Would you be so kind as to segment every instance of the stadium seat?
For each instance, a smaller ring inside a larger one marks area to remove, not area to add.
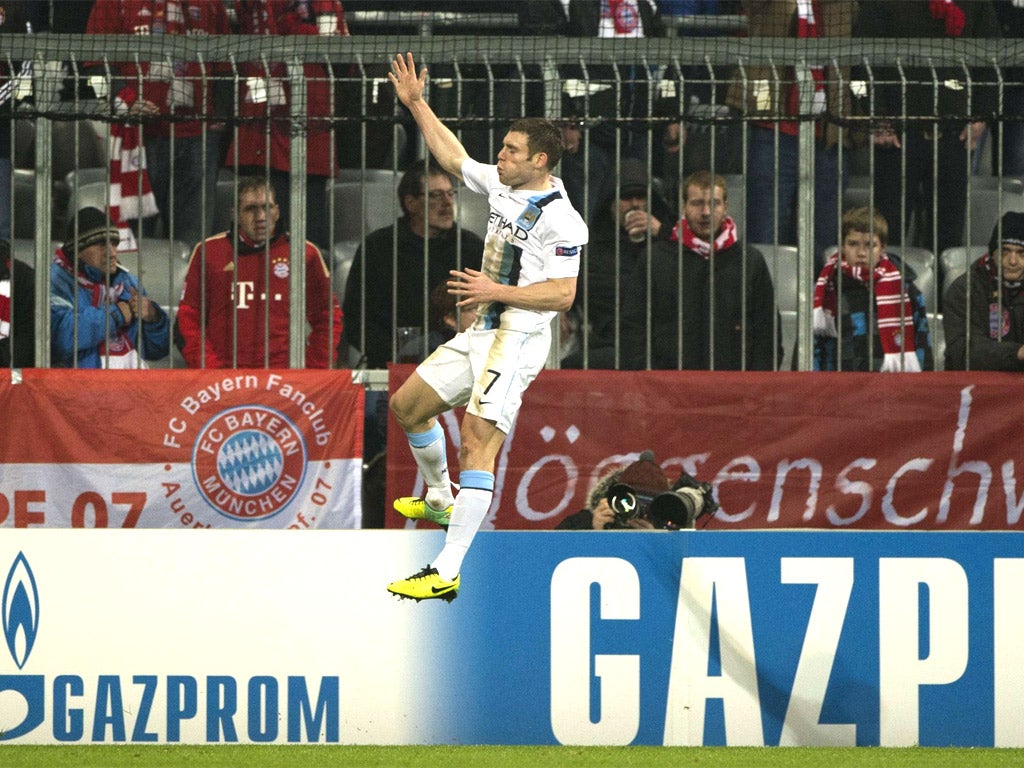
[[[390,182],[393,186],[397,186],[398,182],[402,176],[402,172],[389,169],[379,168],[369,168],[365,169],[355,168],[341,168],[338,172],[336,179],[338,183],[353,182],[360,182],[364,181],[378,183]]]
[[[11,240],[11,251],[14,258],[31,266],[35,266],[35,243],[34,239],[16,238]],[[47,247],[47,257],[46,264],[49,265],[50,261],[50,256],[61,246],[62,242],[55,239],[50,241]]]
[[[927,312],[937,312],[936,301],[936,274],[937,266],[935,257],[930,250],[924,248],[909,246],[888,246],[887,251],[900,259],[903,264],[911,268],[914,274],[914,283],[924,296]]]
[[[109,197],[109,185],[104,181],[92,181],[79,185],[77,189],[73,187],[68,190],[69,194],[68,202],[64,218],[63,226],[73,219],[76,212],[82,208],[91,206],[103,210],[107,209]]]
[[[934,363],[934,370],[939,371],[944,370],[944,360],[945,344],[943,323],[941,314],[933,313],[928,313],[928,319]]]
[[[791,246],[767,244],[751,244],[751,247],[756,249],[762,253],[772,277],[776,300],[780,311],[789,311],[796,312],[798,301],[798,252],[796,246]]]
[[[13,172],[13,182],[14,210],[11,231],[13,238],[34,238],[36,228],[35,171],[31,169],[16,168]]]
[[[107,142],[108,128],[106,124],[87,120],[75,121],[62,120],[52,122],[52,148],[53,176],[55,180],[65,179],[71,171],[97,168],[106,173],[107,161]]]
[[[943,294],[955,279],[965,272],[969,264],[987,252],[987,246],[980,245],[955,247],[947,249],[940,256],[944,275],[942,288]]]
[[[473,192],[461,185],[457,187],[457,209],[456,220],[460,226],[478,235],[482,239],[486,237],[490,209],[487,196]]]
[[[726,181],[728,194],[727,196],[729,216],[734,220],[740,240],[746,240],[745,219],[745,182],[742,174],[720,174]]]
[[[192,248],[183,242],[158,239],[142,239],[139,251],[119,254],[119,262],[138,277],[148,296],[158,303],[165,309],[178,303]]]
[[[782,358],[779,362],[779,371],[786,371],[792,370],[792,365],[796,347],[798,323],[797,320],[797,312],[793,310],[780,310],[780,322],[783,350]]]
[[[226,231],[230,227],[234,212],[236,175],[231,169],[220,169],[216,185],[216,194],[214,221],[211,231],[215,233]]]
[[[340,304],[344,300],[347,278],[350,271],[355,254],[359,246],[359,240],[347,240],[334,243],[331,254],[331,271],[333,288]]]
[[[393,223],[401,214],[400,208],[394,184],[389,181],[369,181],[363,182],[343,182],[334,184],[330,192],[334,216],[334,242],[358,240],[375,230]]]
[[[1019,178],[1004,178],[1001,186],[991,182],[975,182],[986,177],[972,177],[972,185],[969,210],[965,212],[967,243],[972,245],[987,244],[995,223],[1003,213],[1010,211],[1024,212],[1024,186]]]
[[[858,207],[870,206],[872,195],[872,188],[870,176],[864,175],[852,175],[849,176],[847,185],[842,194],[842,209],[845,211]]]

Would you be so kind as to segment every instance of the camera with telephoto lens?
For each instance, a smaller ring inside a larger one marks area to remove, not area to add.
[[[710,483],[700,483],[683,471],[671,490],[650,494],[624,483],[613,484],[605,496],[615,516],[615,522],[606,527],[617,528],[628,528],[632,519],[646,519],[657,529],[670,530],[693,529],[697,518],[712,514],[720,507],[713,499],[713,489]]]

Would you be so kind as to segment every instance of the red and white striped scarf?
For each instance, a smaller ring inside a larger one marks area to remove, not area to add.
[[[0,340],[6,339],[10,334],[10,326],[12,318],[12,302],[11,298],[12,284],[11,276],[13,269],[9,258],[6,263],[7,268],[5,276],[0,281]]]
[[[671,242],[677,242],[681,239],[685,248],[697,253],[706,259],[710,257],[712,251],[711,244],[694,234],[684,216],[676,225],[670,234]],[[732,217],[727,216],[722,222],[721,229],[714,241],[714,249],[716,253],[734,245],[737,241],[737,232],[735,223]]]
[[[912,306],[899,269],[884,253],[872,271],[864,266],[853,266],[844,261],[841,266],[844,280],[855,280],[864,284],[872,280],[876,309],[876,320],[883,356],[882,371],[921,371],[916,353]],[[813,301],[814,334],[834,337],[838,336],[835,318],[838,310],[838,290],[837,277],[840,255],[838,251],[829,258],[816,283]]]
[[[158,211],[147,170],[145,150],[140,141],[140,132],[137,125],[116,122],[111,124],[109,144],[110,172],[110,219],[117,224],[120,236],[118,251],[124,252],[137,250],[137,244],[132,230],[127,221],[155,216]],[[127,108],[138,98],[133,90],[126,88],[120,92],[119,99]]]
[[[820,16],[819,0],[797,0],[797,37],[801,39],[815,39],[821,37],[818,23]],[[817,114],[824,111],[825,103],[825,92],[824,87],[825,77],[824,66],[812,64],[809,68],[815,85],[815,92],[813,112]],[[789,89],[787,106],[788,114],[795,115],[800,114],[798,89],[795,83]]]

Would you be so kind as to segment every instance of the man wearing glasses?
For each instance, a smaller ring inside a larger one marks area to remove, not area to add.
[[[398,328],[419,328],[421,338],[425,336],[428,300],[432,290],[447,281],[450,270],[468,267],[479,269],[483,244],[479,236],[466,229],[457,232],[455,225],[456,203],[452,177],[432,160],[418,160],[404,173],[397,187],[397,195],[403,214],[396,222],[370,233],[355,255],[346,283],[343,311],[346,319],[345,340],[361,355],[360,363],[370,368],[382,368],[395,359],[394,352],[410,340],[394,337]]]

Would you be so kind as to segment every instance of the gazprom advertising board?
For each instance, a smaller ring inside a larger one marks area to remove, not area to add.
[[[462,591],[454,603],[397,601],[384,590],[386,582],[420,569],[443,545],[440,531],[124,530],[13,529],[0,534],[0,578],[3,642],[0,646],[0,743],[248,743],[1024,746],[1024,602],[1018,598],[1024,570],[1020,536],[1011,533],[837,532],[481,532],[462,571]],[[458,717],[439,717],[439,701],[457,703]]]

